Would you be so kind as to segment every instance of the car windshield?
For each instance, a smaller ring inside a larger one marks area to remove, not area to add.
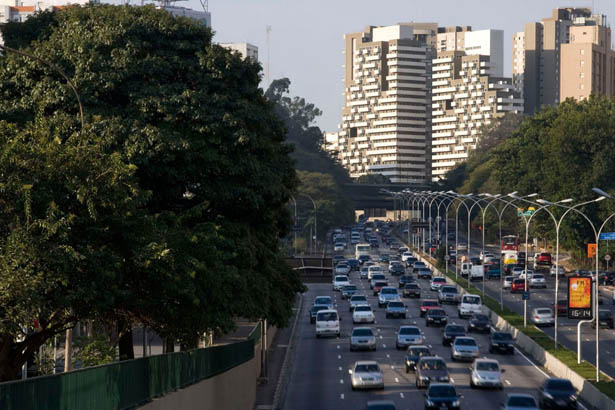
[[[600,309],[599,314],[600,319],[605,319],[610,317],[611,313],[610,311],[606,310],[601,310]]]
[[[345,276],[336,276],[335,279],[335,281],[340,282],[347,282],[348,280],[349,279]]]
[[[513,283],[516,284],[524,284],[525,282],[525,280],[523,279],[515,279]]]
[[[381,291],[382,294],[398,294],[397,289],[393,288],[383,288]]]
[[[508,399],[508,401],[507,405],[511,407],[529,407],[531,408],[536,407],[536,403],[535,399],[531,397],[519,396],[513,396]]]
[[[432,359],[428,360],[424,360],[421,364],[420,369],[423,370],[444,370],[446,369],[446,365],[444,361],[440,359]]]
[[[392,308],[403,308],[404,306],[402,302],[389,302],[387,306],[387,307]]]
[[[394,404],[370,404],[365,408],[368,410],[395,410],[396,408]]]
[[[480,304],[480,297],[476,296],[465,296],[463,300],[463,303],[470,304]]]
[[[481,371],[499,371],[499,367],[498,363],[494,362],[478,362],[476,365],[476,370]]]
[[[432,316],[445,316],[446,314],[444,310],[440,309],[430,309],[428,312],[429,315]]]
[[[570,381],[565,379],[549,379],[546,384],[546,388],[550,390],[563,391],[574,391],[574,389]]]
[[[497,333],[493,333],[493,339],[496,341],[511,341],[513,336],[508,333],[500,332],[495,332]]]
[[[444,293],[457,293],[457,289],[455,287],[451,286],[445,286],[441,288],[441,291]]]
[[[371,276],[373,280],[378,280],[385,279],[385,278],[384,274],[375,274]]]
[[[379,282],[375,282],[374,287],[383,287],[388,285],[388,283],[387,282],[377,281]]]
[[[473,316],[473,319],[479,321],[487,321],[489,320],[487,316],[483,314],[477,314]]]
[[[474,339],[468,338],[457,338],[455,339],[455,343],[456,345],[465,346],[476,346],[476,343]]]
[[[465,333],[465,329],[463,326],[457,325],[448,325],[445,329],[446,332],[449,333]]]
[[[367,298],[365,296],[361,295],[356,295],[358,296],[352,296],[351,298],[351,302],[362,301],[367,301]]]
[[[353,336],[373,336],[373,332],[371,328],[360,328],[358,329],[354,329],[352,335]]]
[[[356,289],[358,288],[354,285],[347,285],[349,286],[344,286],[343,290],[346,291],[358,290]]]
[[[380,370],[378,365],[376,364],[360,364],[355,367],[355,373],[375,372],[379,372]]]
[[[551,314],[551,310],[549,309],[538,309],[536,310],[537,314],[542,315],[546,314],[547,315]]]
[[[419,272],[423,274],[424,273],[430,273],[431,275],[431,271],[429,269],[423,268],[418,270],[420,271]],[[444,281],[445,283],[445,280]]]
[[[366,312],[371,311],[371,307],[369,306],[358,306],[355,308],[355,312]]]
[[[446,283],[446,280],[443,278],[434,278],[433,280],[434,284],[436,282],[442,283]]]
[[[420,331],[418,328],[414,327],[402,327],[399,332],[400,335],[420,335]]]
[[[444,398],[445,397],[452,397],[456,396],[456,392],[454,387],[450,385],[438,385],[434,386],[429,387],[429,396],[434,397]]]
[[[419,289],[419,286],[418,285],[414,283],[409,283],[411,284],[406,284],[405,287],[407,289]]]
[[[319,312],[317,317],[317,321],[335,321],[339,318],[337,318],[337,313],[333,312]]]
[[[330,297],[318,297],[317,299],[316,297],[314,304],[320,304],[322,305],[331,304],[332,302]]]
[[[505,279],[505,281],[512,281],[514,277],[512,276],[506,276]]]
[[[313,306],[312,308],[312,312],[316,313],[317,312],[323,310],[328,309],[328,306]]]
[[[337,267],[347,268],[348,266],[349,265],[345,262],[341,262],[339,263],[338,263]]]
[[[544,279],[544,276],[541,274],[536,274],[532,276],[534,277],[532,278],[537,279]]]
[[[426,356],[430,355],[429,349],[428,349],[424,347],[413,347],[408,349],[408,355],[421,357],[422,356]]]
[[[437,301],[424,301],[423,304],[423,306],[438,306],[438,305]]]

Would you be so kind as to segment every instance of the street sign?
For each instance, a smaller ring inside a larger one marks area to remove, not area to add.
[[[448,261],[452,258],[448,255],[445,255],[444,257],[445,261]]]
[[[587,320],[591,320],[593,316],[592,311],[593,294],[592,289],[592,278],[585,276],[573,276],[568,278],[568,319]]]
[[[522,300],[530,300],[530,292],[528,291],[524,291],[522,295]]]
[[[607,261],[607,262],[611,260],[611,256],[608,254],[607,253],[604,257],[605,261]]]
[[[600,240],[615,240],[615,232],[605,232],[600,234]]]
[[[592,258],[595,257],[597,249],[597,244],[593,243],[588,243],[587,248],[587,256],[588,258]]]

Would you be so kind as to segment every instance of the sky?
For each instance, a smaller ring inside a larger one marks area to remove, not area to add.
[[[551,16],[552,9],[559,7],[594,7],[595,12],[606,14],[609,23],[615,20],[615,0],[395,0],[316,0],[308,1],[286,0],[209,0],[215,42],[248,42],[259,47],[259,59],[263,66],[263,77],[267,56],[266,26],[271,25],[269,57],[271,80],[287,76],[291,81],[291,95],[303,97],[324,111],[315,123],[324,131],[336,131],[341,118],[341,110],[343,103],[343,37],[345,33],[358,32],[370,25],[392,25],[402,22],[436,22],[441,26],[468,25],[475,29],[504,29],[504,75],[511,76],[512,37],[515,32],[522,31],[525,23],[540,20]],[[176,2],[177,5],[202,10],[202,6],[198,0]]]

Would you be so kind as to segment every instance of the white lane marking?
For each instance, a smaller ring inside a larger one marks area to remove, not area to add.
[[[340,379],[340,384],[344,384],[344,383],[343,379]]]
[[[505,380],[505,382],[507,385],[511,385],[511,382],[509,380]]]
[[[451,383],[455,383],[454,379],[451,377],[450,379]]]
[[[397,378],[395,378],[395,382],[398,383],[399,383],[399,379]]]
[[[340,349],[340,345],[337,345],[337,349]]]
[[[401,391],[400,394],[400,398],[402,398],[403,400],[404,396],[404,395]]]
[[[391,370],[394,370],[395,369],[394,365],[391,365]]]
[[[427,346],[430,348],[432,348],[432,345],[430,344]]]
[[[383,339],[383,336],[381,334],[380,337],[379,335],[380,339]]]
[[[341,355],[338,355],[338,359],[341,359]]]
[[[338,368],[339,371],[342,371],[342,367],[340,365]]]
[[[515,351],[517,351],[522,357],[526,359],[527,363],[528,362],[535,368],[543,375],[547,378],[549,378],[549,376],[541,369],[536,365],[525,355],[516,347],[514,347]]]
[[[385,357],[390,358],[390,355],[388,354],[385,355],[387,356]]]
[[[342,394],[344,393],[340,394],[340,399],[342,399],[343,401],[344,397],[344,394]]]
[[[383,344],[383,348],[386,348],[386,344]]]

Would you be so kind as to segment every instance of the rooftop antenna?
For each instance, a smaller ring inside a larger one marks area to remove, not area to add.
[[[270,37],[271,27],[270,25],[266,25],[266,34],[267,52],[266,73],[266,82],[267,88],[269,88],[270,82]]]
[[[208,12],[208,0],[200,0],[201,5],[204,11],[207,12]]]

